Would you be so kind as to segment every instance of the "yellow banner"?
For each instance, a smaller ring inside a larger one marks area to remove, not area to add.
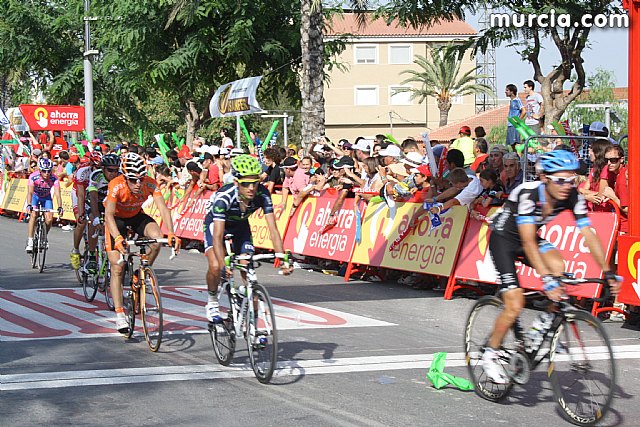
[[[73,212],[72,199],[71,197],[72,187],[65,187],[61,186],[61,195],[64,212],[63,211],[62,219],[73,221],[75,221],[75,217]],[[57,210],[58,206],[57,203],[57,199],[54,195],[53,198],[54,209]]]
[[[26,205],[26,201],[28,190],[28,179],[11,179],[8,184],[3,200],[2,209],[17,212],[23,212]]]
[[[261,209],[252,214],[249,220],[254,247],[273,250],[273,244],[267,223],[264,216],[264,212]],[[293,196],[288,196],[286,203],[282,203],[282,195],[278,194],[271,195],[274,206],[274,213],[276,220],[276,224],[282,238],[283,237],[289,219],[289,215],[293,201]]]
[[[432,231],[429,216],[425,212],[421,203],[397,203],[393,209],[389,209],[385,203],[376,203],[368,206],[362,218],[362,231],[361,242],[356,245],[352,259],[353,263],[383,267],[444,276],[449,276],[453,270],[459,245],[462,239],[468,213],[466,207],[456,206],[441,215],[442,225]],[[390,252],[391,243],[410,226],[417,214],[419,219],[417,226]]]

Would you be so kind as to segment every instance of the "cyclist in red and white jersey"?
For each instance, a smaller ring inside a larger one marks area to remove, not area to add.
[[[87,156],[82,158],[80,167],[75,172],[73,178],[73,187],[71,194],[73,210],[77,225],[74,231],[73,242],[73,248],[69,258],[73,269],[76,270],[80,268],[80,255],[79,248],[83,235],[86,224],[86,191],[89,185],[91,175],[96,165],[100,164],[103,156],[98,152],[94,151]]]

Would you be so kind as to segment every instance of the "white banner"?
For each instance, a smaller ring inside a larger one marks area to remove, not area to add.
[[[0,108],[0,126],[7,126],[11,123],[10,122],[8,118],[5,114],[1,107]]]
[[[210,109],[211,117],[234,117],[263,111],[259,105],[256,96],[257,88],[263,76],[258,77],[252,77],[234,81],[220,86],[213,97],[210,103]]]

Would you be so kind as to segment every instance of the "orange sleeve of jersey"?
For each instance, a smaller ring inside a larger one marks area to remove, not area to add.
[[[146,194],[151,195],[154,197],[158,196],[162,197],[162,193],[158,187],[157,182],[152,178],[148,176],[145,176],[144,181],[144,190]]]
[[[110,181],[108,187],[107,200],[117,203],[119,199],[119,193],[122,187],[123,181],[123,176],[118,176]]]

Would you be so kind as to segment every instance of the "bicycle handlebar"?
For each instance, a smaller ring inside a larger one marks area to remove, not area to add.
[[[168,238],[153,239],[145,238],[140,239],[136,239],[126,240],[125,241],[128,246],[134,245],[139,246],[146,246],[151,244],[160,243],[169,243]],[[177,256],[176,253],[175,248],[171,247],[171,254],[169,258],[171,261]],[[117,263],[119,265],[125,262],[125,258],[124,254],[120,254],[120,258]]]
[[[269,254],[263,254],[253,255],[249,254],[245,255],[238,255],[234,256],[235,260],[251,260],[255,261],[268,260],[272,260],[277,258],[284,261],[284,265],[287,269],[289,266],[289,254],[285,253],[271,253]]]

